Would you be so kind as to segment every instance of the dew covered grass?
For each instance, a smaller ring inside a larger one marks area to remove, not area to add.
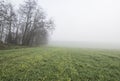
[[[120,81],[120,51],[118,50],[91,49],[76,48],[72,48],[52,47],[36,47],[34,48],[26,48],[16,49],[4,50],[0,50],[0,81]]]

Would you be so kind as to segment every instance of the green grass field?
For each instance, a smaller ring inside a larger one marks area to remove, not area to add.
[[[4,50],[0,50],[0,81],[120,81],[120,51],[116,50],[111,50],[93,49],[73,48],[46,47],[37,47],[35,48],[26,48],[16,49]]]

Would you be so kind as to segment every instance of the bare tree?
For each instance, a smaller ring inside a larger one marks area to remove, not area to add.
[[[4,6],[6,6],[3,0],[0,0],[0,41],[3,41],[4,30],[5,26],[4,28],[5,23],[5,19],[6,11],[6,7]]]
[[[9,3],[7,6],[7,10],[8,8],[7,13],[7,18],[6,19],[7,23],[8,27],[7,25],[8,30],[7,41],[7,43],[14,43],[14,41],[15,35],[14,37],[15,31],[15,24],[17,20],[16,15],[13,8],[12,4]]]
[[[24,31],[23,35],[23,39],[22,41],[23,45],[36,45],[34,44],[38,45],[41,44],[44,39],[44,43],[46,39],[47,42],[48,34],[49,31],[47,30],[51,29],[52,30],[54,26],[51,24],[53,24],[52,21],[53,23],[52,19],[50,23],[46,18],[45,11],[44,13],[43,9],[36,4],[37,2],[34,1],[36,0],[27,0],[29,1],[25,2],[25,4],[21,6],[20,10],[22,14],[22,17],[24,13],[24,18],[27,18],[26,19],[26,22],[22,22],[25,23]],[[25,19],[22,19],[24,20],[25,20]]]
[[[48,41],[49,32],[53,31],[54,27],[54,23],[52,19],[48,19],[43,9],[39,6],[38,6],[36,1],[34,0],[27,0],[23,3],[25,4],[20,5],[18,12],[14,10],[14,8],[11,3],[7,3],[3,1],[0,1],[0,41],[2,41],[8,43],[17,44],[28,45],[32,46],[35,45],[46,44]]]
[[[28,45],[28,41],[27,43],[28,39],[28,35],[27,37],[29,31],[30,31],[33,19],[33,15],[36,8],[36,4],[37,5],[35,1],[36,0],[28,0],[24,2],[26,3],[20,6],[20,10],[19,11],[22,17],[23,21],[22,23],[26,24],[25,25],[24,27],[23,25],[23,33],[22,44],[24,45]]]

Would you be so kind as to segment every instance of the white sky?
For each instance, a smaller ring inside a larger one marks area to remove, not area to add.
[[[120,43],[120,0],[37,0],[39,1],[39,5],[41,5],[49,16],[53,17],[54,21],[55,19],[56,28],[51,38],[51,40],[56,41],[84,41],[101,42],[115,42]],[[17,4],[22,3],[22,0],[10,0],[13,4]]]

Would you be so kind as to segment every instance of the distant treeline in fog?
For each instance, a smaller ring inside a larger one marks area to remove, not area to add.
[[[46,44],[48,41],[48,37],[50,33],[49,32],[53,31],[54,27],[54,23],[52,18],[48,19],[43,9],[39,6],[35,0],[28,0],[24,1],[24,3],[19,5],[19,8],[17,9],[10,3],[4,0],[0,0],[0,41],[1,43],[10,44],[17,44],[29,46],[35,45]]]
[[[48,44],[52,46],[53,46],[57,47],[55,46],[64,47],[71,47],[75,48],[73,47],[82,48],[94,48],[107,49],[120,49],[120,43],[114,43],[106,42],[108,43],[104,42],[97,42],[83,41],[52,41]]]

